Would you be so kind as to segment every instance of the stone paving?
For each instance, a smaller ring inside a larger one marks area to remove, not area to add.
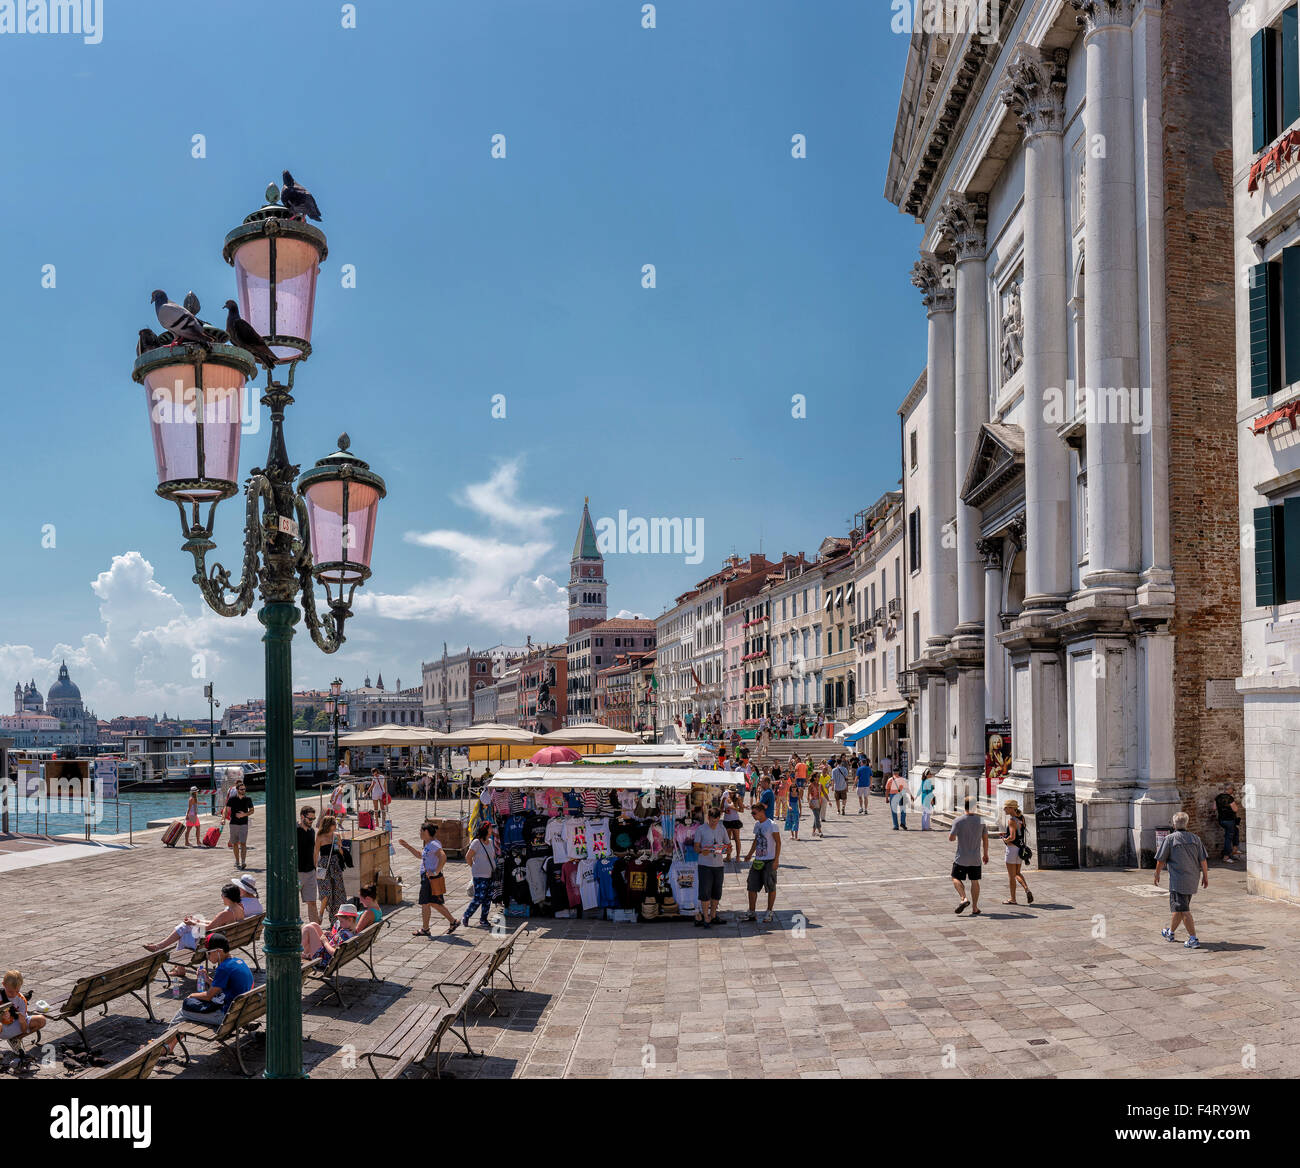
[[[1000,844],[993,843],[979,918],[953,915],[956,900],[947,876],[953,849],[943,832],[894,832],[881,799],[868,816],[831,816],[825,840],[785,840],[776,925],[735,923],[743,898],[743,872],[729,867],[723,905],[732,922],[705,932],[687,922],[632,924],[538,919],[521,939],[514,970],[521,992],[505,989],[498,1018],[476,1010],[469,1035],[485,1059],[452,1059],[451,1071],[477,1077],[1170,1077],[1278,1077],[1300,1075],[1300,910],[1247,896],[1243,872],[1217,865],[1194,907],[1203,947],[1197,952],[1161,940],[1168,895],[1153,888],[1149,869],[1029,873],[1036,904],[1008,907]],[[155,831],[137,849],[5,873],[0,968],[21,968],[37,997],[56,999],[80,976],[139,954],[141,941],[161,938],[186,911],[215,912],[219,887],[233,872],[228,850],[162,850]],[[353,1053],[379,1040],[411,1001],[429,999],[433,981],[469,948],[491,940],[484,930],[465,930],[429,939],[410,936],[419,910],[408,903],[375,946],[382,985],[351,979],[342,1011],[317,988],[304,997],[305,1060],[313,1077],[369,1077]],[[129,997],[90,1022],[91,1039],[107,1057],[120,1057],[160,1030]],[[201,1050],[188,1068],[162,1067],[154,1077],[227,1077],[237,1074],[232,1055]],[[423,803],[398,801],[393,807],[398,836],[416,840]],[[254,827],[249,866],[265,888],[261,831]],[[417,862],[399,848],[395,869],[412,885]],[[452,890],[462,889],[465,869],[453,862]],[[75,1037],[66,1025],[50,1025],[57,1040]],[[159,1017],[169,1017],[177,1003],[162,997]],[[58,1064],[41,1069],[40,1077],[62,1077]],[[260,1039],[250,1057],[261,1067]]]

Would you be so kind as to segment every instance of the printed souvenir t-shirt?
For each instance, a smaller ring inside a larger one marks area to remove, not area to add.
[[[755,823],[753,829],[755,846],[752,860],[767,861],[775,858],[775,846],[773,842],[774,827],[770,820],[766,820],[761,823]]]
[[[587,824],[587,839],[589,855],[594,858],[609,855],[612,850],[612,836],[609,819],[588,819]]]
[[[545,900],[547,895],[547,866],[551,861],[538,857],[531,857],[526,860],[526,879],[532,903],[539,904]]]
[[[582,903],[581,889],[578,873],[580,861],[576,860],[570,860],[563,865],[563,873],[569,907],[577,907]]]
[[[580,818],[573,818],[565,821],[566,837],[566,845],[570,859],[587,859],[589,854],[588,841],[588,829],[587,822]]]
[[[614,877],[614,872],[616,861],[612,858],[607,856],[596,861],[594,867],[594,871],[598,887],[599,907],[614,908],[620,907],[620,901],[615,888]]]
[[[952,824],[951,833],[956,836],[957,847],[955,864],[965,867],[980,867],[982,863],[982,841],[986,830],[984,822],[979,815],[968,813],[957,818]]]
[[[724,865],[723,856],[713,854],[711,850],[714,846],[727,848],[729,839],[727,832],[721,825],[712,828],[706,823],[698,826],[694,834],[694,846],[698,856],[698,863],[705,866],[722,868]]]
[[[599,907],[599,886],[595,870],[597,862],[595,859],[586,859],[577,864],[577,878],[580,894],[581,905],[584,910],[590,910]]]
[[[234,999],[253,988],[253,976],[245,962],[238,958],[228,956],[216,968],[213,974],[212,985],[221,991],[215,1000],[221,1004],[223,1014],[227,1011]]]
[[[545,839],[551,846],[553,859],[558,864],[562,864],[570,858],[568,848],[566,826],[567,820],[557,817],[549,820],[546,828]]]
[[[648,896],[654,896],[654,885],[652,877],[651,865],[642,861],[635,861],[627,864],[626,875],[626,883],[629,900],[633,906],[638,904]]]
[[[679,910],[684,913],[694,913],[698,907],[698,866],[696,862],[674,861],[669,869],[669,880],[673,896],[677,903]]]

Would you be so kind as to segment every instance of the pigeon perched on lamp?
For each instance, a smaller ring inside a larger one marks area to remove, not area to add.
[[[182,302],[182,306],[197,318],[201,308],[199,299],[195,293],[191,290],[186,295]]]
[[[151,298],[159,323],[173,335],[173,340],[170,347],[182,342],[198,344],[206,349],[210,347],[211,342],[205,333],[203,327],[191,311],[169,300],[165,291],[158,289],[153,292]]]
[[[289,171],[285,169],[282,173],[283,184],[281,192],[281,202],[292,214],[295,218],[321,220],[322,216],[315,200],[310,191],[296,183]]]
[[[137,347],[137,357],[150,350],[163,347],[164,343],[160,337],[149,328],[141,328],[139,332],[139,339]]]
[[[274,353],[254,327],[240,316],[236,301],[228,299],[223,306],[227,309],[226,331],[232,343],[250,353],[269,370],[278,363],[278,359]]]

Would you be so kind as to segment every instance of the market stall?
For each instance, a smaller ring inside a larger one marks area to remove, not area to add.
[[[529,768],[492,779],[472,808],[469,826],[471,837],[480,821],[490,823],[497,851],[499,887],[495,890],[507,916],[579,917],[632,922],[694,917],[697,910],[698,857],[694,848],[694,833],[708,803],[720,798],[720,787],[735,784],[733,775],[671,764],[662,766],[572,764]]]

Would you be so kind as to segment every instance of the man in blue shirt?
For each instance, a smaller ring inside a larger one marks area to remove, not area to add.
[[[873,771],[866,757],[861,757],[861,763],[856,772],[856,791],[859,803],[859,814],[865,814],[869,813],[868,799]]]
[[[216,1029],[220,1027],[228,1010],[235,999],[253,988],[253,975],[244,961],[230,955],[228,941],[224,934],[218,932],[209,935],[204,943],[207,951],[206,962],[217,962],[209,988],[186,998],[180,1010],[172,1019],[173,1023],[190,1022]],[[174,1051],[179,1038],[174,1038],[167,1044],[169,1053]]]
[[[756,802],[764,807],[768,820],[773,820],[775,813],[775,792],[773,791],[770,778],[765,775],[760,781],[759,793]]]

